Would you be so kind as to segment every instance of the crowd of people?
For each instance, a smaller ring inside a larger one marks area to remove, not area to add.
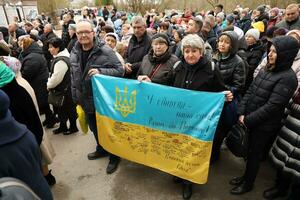
[[[219,160],[223,141],[234,124],[243,123],[249,132],[249,147],[244,174],[233,178],[228,182],[234,187],[229,191],[233,195],[239,195],[252,191],[261,161],[269,157],[278,171],[274,186],[264,191],[263,196],[266,200],[287,196],[289,200],[300,199],[300,91],[299,87],[300,77],[299,47],[300,41],[300,4],[290,4],[285,9],[273,8],[267,5],[261,5],[254,9],[244,8],[239,5],[231,12],[225,12],[221,3],[214,10],[197,12],[187,9],[181,14],[175,10],[168,14],[150,11],[143,16],[134,16],[130,13],[119,12],[115,9],[109,10],[105,7],[97,13],[84,7],[78,20],[74,21],[74,11],[66,9],[62,15],[62,35],[56,35],[50,20],[43,15],[32,21],[20,22],[16,21],[5,27],[0,27],[0,167],[0,177],[12,177],[17,178],[28,184],[37,195],[43,199],[53,199],[50,188],[57,181],[48,168],[55,155],[53,148],[46,135],[45,129],[50,129],[59,123],[59,127],[53,130],[53,134],[69,135],[78,132],[76,106],[80,105],[85,113],[88,125],[95,138],[95,151],[87,155],[89,161],[108,156],[109,160],[106,171],[109,175],[117,170],[121,158],[108,152],[99,144],[91,80],[92,75],[99,74],[155,83],[190,90],[212,92],[224,92],[226,100],[214,138],[210,163],[213,164]],[[190,199],[192,195],[192,183],[174,176],[174,182],[182,184],[182,199]],[[45,119],[42,123],[40,116],[45,114]]]

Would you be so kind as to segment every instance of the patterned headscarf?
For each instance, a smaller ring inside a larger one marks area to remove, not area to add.
[[[8,56],[1,56],[0,58],[0,62],[2,61],[5,65],[6,63],[6,66],[10,68],[15,74],[19,73],[21,68],[21,63],[17,58]]]

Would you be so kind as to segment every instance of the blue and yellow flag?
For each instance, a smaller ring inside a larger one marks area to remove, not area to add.
[[[218,93],[198,92],[170,87],[160,85],[152,83],[141,82],[101,75],[95,75],[92,79],[94,99],[96,110],[97,125],[100,144],[108,151],[123,158],[155,168],[171,174],[196,183],[203,184],[207,182],[209,163],[214,135],[216,128],[223,106],[225,98],[224,93]]]

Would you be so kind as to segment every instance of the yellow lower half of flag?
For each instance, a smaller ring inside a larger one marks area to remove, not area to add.
[[[207,182],[210,158],[212,146],[212,142],[203,141],[184,134],[176,134],[130,123],[119,122],[105,116],[100,115],[96,113],[99,141],[101,146],[102,146],[108,151],[125,159],[152,167],[198,184],[204,184]]]

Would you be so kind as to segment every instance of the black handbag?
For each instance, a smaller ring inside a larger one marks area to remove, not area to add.
[[[228,148],[235,156],[245,158],[247,157],[248,150],[249,144],[249,133],[245,125],[239,122],[238,123],[234,125],[231,129],[228,134],[225,142]]]
[[[61,91],[54,90],[50,90],[48,96],[48,103],[53,105],[55,107],[62,107],[64,103],[66,97],[66,93]]]

